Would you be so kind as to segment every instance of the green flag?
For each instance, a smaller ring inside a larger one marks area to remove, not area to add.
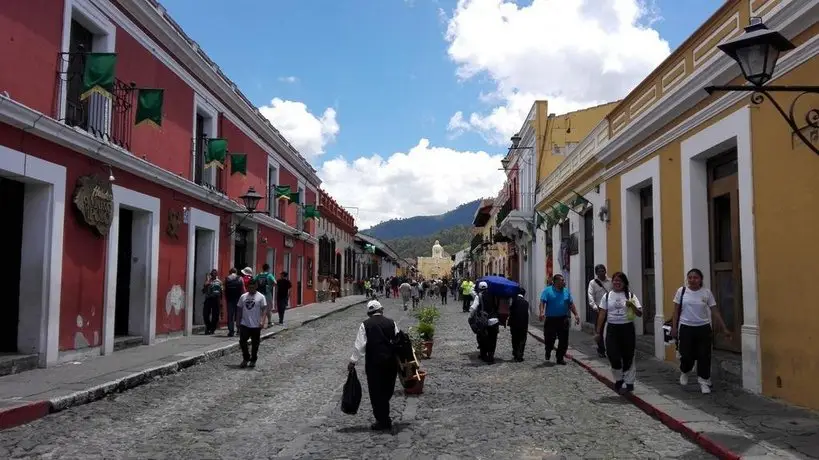
[[[304,218],[305,220],[312,219],[317,219],[321,216],[318,210],[315,206],[316,205],[308,205],[310,204],[304,206]]]
[[[536,223],[535,228],[541,228],[541,227],[546,221],[544,217],[540,212],[536,212]]]
[[[300,196],[299,192],[291,192],[290,195],[290,202],[293,204],[300,204]]]
[[[558,203],[556,206],[556,210],[558,218],[562,219],[568,216],[570,210],[568,206],[562,203]]]
[[[376,251],[376,247],[373,245],[368,243],[366,244],[365,245],[365,251],[369,253],[373,253],[373,255]]]
[[[162,126],[162,117],[164,97],[164,89],[156,89],[140,88],[138,91],[135,124],[138,125],[143,122],[147,122],[158,127]]]
[[[211,138],[207,140],[207,149],[205,155],[205,168],[207,168],[215,166],[223,170],[227,154],[227,140],[220,138]]]
[[[82,83],[82,91],[80,96],[80,100],[86,100],[91,94],[96,93],[108,98],[110,98],[114,88],[115,74],[117,55],[114,53],[89,53],[84,55],[85,61]]]
[[[231,171],[231,175],[238,173],[245,176],[247,175],[247,154],[239,153],[231,153],[230,156]]]
[[[572,192],[575,193],[576,197],[569,205],[573,208],[584,208],[588,205],[591,205],[591,202],[590,202],[577,192]]]
[[[275,186],[274,193],[275,198],[278,199],[290,200],[291,196],[290,189],[290,185],[285,185],[283,186]]]

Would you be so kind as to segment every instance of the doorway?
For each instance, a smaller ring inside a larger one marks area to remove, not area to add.
[[[240,271],[244,268],[250,266],[247,255],[249,244],[248,245],[249,230],[244,228],[237,228],[234,234],[234,267]]]
[[[643,320],[643,333],[647,335],[654,335],[655,297],[655,277],[654,254],[654,222],[653,199],[653,187],[649,186],[639,190],[640,204],[641,236],[642,284],[642,301],[644,309]]]
[[[333,272],[334,276],[338,279],[341,279],[342,257],[341,253],[337,253],[335,256],[335,265],[333,268]]]
[[[116,293],[115,306],[114,337],[129,336],[131,331],[130,323],[131,281],[131,273],[133,254],[133,211],[122,208],[119,213],[119,228],[118,239]]]
[[[298,256],[297,261],[297,281],[296,285],[297,293],[296,305],[301,306],[303,302],[303,256]]]
[[[213,247],[215,234],[212,230],[200,228],[196,228],[194,235],[194,255],[193,296],[194,300],[193,309],[193,325],[204,325],[203,313],[204,303],[204,293],[202,293],[202,287],[209,273],[214,267],[215,254],[213,252]]]
[[[595,276],[594,269],[595,265],[594,242],[594,235],[593,231],[594,223],[594,213],[590,210],[583,215],[584,237],[584,257],[585,279],[584,288],[587,288]],[[596,325],[597,316],[592,306],[587,299],[586,322]]]
[[[3,217],[4,223],[0,228],[0,241],[3,241],[5,257],[0,265],[0,279],[4,280],[5,290],[4,300],[0,306],[0,313],[4,320],[0,322],[0,353],[18,353],[18,339],[20,320],[20,287],[22,264],[23,230],[25,190],[24,183],[5,178],[0,178],[0,213]]]
[[[709,243],[711,266],[712,290],[721,314],[729,330],[738,330],[743,323],[741,263],[739,236],[739,212],[738,167],[737,153],[735,149],[708,160],[707,164],[709,208]],[[726,340],[723,335],[715,335],[714,344],[716,348],[734,352],[741,352],[741,334],[736,334],[731,340]]]

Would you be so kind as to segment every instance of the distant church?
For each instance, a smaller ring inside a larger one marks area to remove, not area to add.
[[[432,248],[432,257],[417,257],[417,268],[419,273],[427,280],[438,279],[451,276],[452,261],[449,255],[445,253],[438,240],[436,240]]]

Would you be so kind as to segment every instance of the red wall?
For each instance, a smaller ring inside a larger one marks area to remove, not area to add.
[[[36,110],[49,115],[54,113],[54,102],[57,85],[57,72],[58,54],[61,49],[64,1],[60,0],[0,0],[0,70],[0,92],[7,91],[12,98]]]
[[[163,120],[160,128],[144,122],[132,129],[131,150],[136,156],[141,157],[167,170],[192,180],[192,157],[194,94],[193,90],[132,37],[118,27],[116,40],[117,64],[117,78],[127,83],[134,82],[139,87],[164,89]]]

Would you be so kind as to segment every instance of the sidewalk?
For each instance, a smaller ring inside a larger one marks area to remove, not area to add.
[[[79,362],[66,363],[51,368],[34,370],[0,377],[0,430],[26,423],[64,409],[101,399],[109,394],[126,390],[147,382],[154,378],[171,374],[204,361],[220,357],[239,349],[238,338],[228,338],[226,329],[222,329],[214,335],[195,335],[169,339],[150,346],[140,346]],[[363,295],[339,298],[336,303],[328,302],[314,303],[287,311],[284,327],[276,325],[262,332],[262,340],[266,340],[285,330],[290,330],[345,309],[361,304],[367,300]]]
[[[637,382],[635,393],[628,398],[638,407],[662,421],[665,425],[689,438],[711,453],[722,459],[780,459],[819,458],[819,414],[782,403],[762,396],[750,394],[742,389],[718,380],[714,381],[713,393],[706,395],[700,393],[695,376],[691,376],[692,383],[683,389],[678,382],[679,372],[674,364],[661,361],[637,351]],[[613,387],[608,361],[597,357],[596,346],[590,334],[572,330],[570,338],[570,358],[608,386]],[[529,333],[539,341],[543,341],[542,326],[530,326]]]

